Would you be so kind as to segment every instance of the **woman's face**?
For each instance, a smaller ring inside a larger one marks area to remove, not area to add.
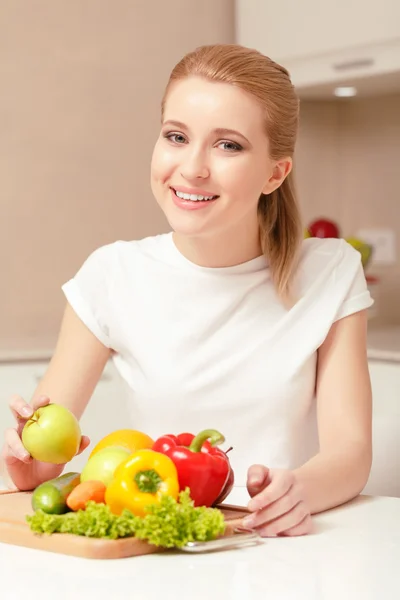
[[[229,84],[211,82],[198,77],[191,77],[173,84],[167,97],[161,131],[153,152],[151,171],[151,182],[152,190],[172,229],[180,235],[192,237],[229,234],[243,228],[247,232],[258,236],[257,204],[261,193],[269,193],[278,186],[283,177],[281,164],[269,158],[268,140],[264,131],[264,117],[261,107],[253,97],[240,89]]]

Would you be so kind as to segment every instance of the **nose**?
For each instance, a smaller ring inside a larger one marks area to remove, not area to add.
[[[200,178],[203,179],[209,177],[209,169],[207,157],[206,153],[200,150],[192,149],[186,152],[184,157],[182,157],[181,167],[180,171],[183,178],[187,180],[191,180]]]

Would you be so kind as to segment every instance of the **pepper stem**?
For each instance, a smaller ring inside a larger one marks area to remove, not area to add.
[[[209,439],[212,446],[221,445],[225,440],[224,436],[218,431],[214,429],[208,429],[202,431],[195,436],[190,445],[189,448],[192,452],[200,452],[204,442]]]
[[[162,481],[162,479],[158,473],[154,469],[148,470],[140,471],[134,476],[134,480],[136,483],[140,492],[149,493],[153,494],[157,492]]]

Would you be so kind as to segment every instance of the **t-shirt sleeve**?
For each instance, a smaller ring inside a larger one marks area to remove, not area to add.
[[[111,245],[99,247],[86,260],[73,278],[62,285],[62,289],[65,295],[67,300],[78,316],[93,334],[107,347],[111,348],[111,341],[109,335],[109,322],[110,314],[109,289],[110,257]]]
[[[338,310],[335,317],[335,321],[372,306],[374,302],[371,296],[368,288],[364,271],[361,261],[361,254],[349,244],[343,241],[343,253],[338,270],[338,278],[342,273],[346,273],[346,278],[350,274],[350,280],[345,297]]]

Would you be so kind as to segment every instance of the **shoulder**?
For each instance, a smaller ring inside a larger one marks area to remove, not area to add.
[[[302,241],[301,252],[301,256],[304,261],[308,260],[325,261],[330,258],[334,257],[339,258],[345,253],[353,254],[358,252],[342,238],[307,238]]]
[[[343,239],[326,238],[326,239],[314,238],[303,239],[296,274],[296,279],[301,293],[318,282],[321,284],[334,282],[337,286],[342,281],[346,286],[346,281],[350,282],[359,270],[361,265],[361,254]]]
[[[328,238],[324,239],[318,238],[310,238],[303,240],[300,252],[299,264],[298,267],[305,270],[323,268],[328,264],[334,266],[344,262],[360,262],[361,257],[359,252],[353,248],[350,244],[343,239]]]
[[[91,264],[100,266],[104,269],[108,267],[113,268],[119,265],[122,266],[126,264],[132,265],[132,262],[141,257],[155,257],[162,254],[166,246],[169,234],[160,234],[136,240],[118,240],[101,246],[97,248],[87,257],[86,262]]]

